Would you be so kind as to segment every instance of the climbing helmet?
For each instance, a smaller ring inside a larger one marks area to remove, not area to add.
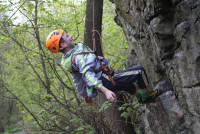
[[[58,52],[60,48],[59,47],[59,43],[63,33],[63,30],[55,30],[51,32],[48,36],[46,41],[46,45],[47,49],[54,53],[58,53]]]

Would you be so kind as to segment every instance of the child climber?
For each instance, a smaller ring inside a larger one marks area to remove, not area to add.
[[[61,63],[67,71],[71,72],[72,77],[77,91],[79,95],[83,96],[86,104],[91,105],[93,101],[92,98],[97,96],[97,90],[102,91],[106,96],[106,97],[110,103],[116,100],[116,96],[114,92],[123,90],[137,97],[139,103],[144,103],[151,102],[154,98],[158,96],[158,90],[148,91],[147,87],[148,83],[147,77],[144,68],[140,65],[134,66],[125,70],[112,74],[112,77],[116,84],[115,86],[106,72],[101,66],[106,66],[110,63],[107,60],[100,56],[96,56],[91,50],[90,48],[86,46],[81,43],[76,44],[71,35],[70,36],[62,30],[55,30],[51,32],[47,38],[46,45],[47,49],[54,53],[60,52],[64,54]],[[136,82],[141,91],[137,91],[133,83]]]

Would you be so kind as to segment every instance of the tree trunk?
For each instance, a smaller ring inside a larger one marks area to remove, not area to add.
[[[134,127],[131,123],[131,119],[128,117],[127,119],[123,117],[121,117],[121,115],[123,112],[123,110],[119,111],[118,108],[124,104],[123,101],[124,101],[123,98],[122,94],[118,94],[117,97],[118,102],[116,103],[111,107],[110,107],[104,111],[104,114],[107,121],[110,127],[110,131],[111,129],[112,133],[119,134],[136,134]],[[99,101],[98,99],[99,106],[103,106],[101,105],[106,101],[106,97],[103,93],[99,93],[99,97],[98,95]]]
[[[94,19],[93,18],[93,0],[88,0],[87,0],[86,15],[85,25],[84,40],[84,44],[88,46],[92,49],[93,49],[93,42],[92,38],[93,32],[93,23],[94,23],[94,26],[95,30],[99,31],[100,34],[101,32],[102,21],[103,5],[103,0],[94,0],[95,1],[94,6]],[[96,51],[98,56],[102,56],[102,54],[100,42],[100,38],[97,32],[95,32],[96,50],[98,51]],[[94,22],[92,21],[94,20],[95,21]]]
[[[103,4],[103,0],[94,0],[95,1],[94,6],[95,11],[94,14],[95,17],[93,22],[93,0],[88,0],[87,1],[86,14],[85,27],[84,40],[84,44],[89,46],[92,50],[93,46],[92,35],[93,23],[94,23],[95,30],[98,30],[100,34],[101,32],[102,18]],[[118,111],[118,107],[119,107],[124,104],[120,103],[118,103],[123,101],[122,95],[121,97],[119,94],[118,98],[116,98],[120,101],[117,103],[115,105],[104,111],[105,117],[108,123],[109,123],[110,129],[113,132],[111,133],[115,133],[122,134],[120,133],[127,134],[135,134],[134,126],[131,124],[129,119],[122,118],[120,115],[121,115],[122,111]],[[97,35],[99,34],[95,32],[95,35],[97,55],[102,56],[102,53],[100,43],[100,37]],[[101,107],[103,103],[107,100],[104,94],[103,93],[99,93],[98,99],[99,107]],[[98,117],[100,123],[102,121],[102,117]],[[100,131],[106,131],[101,129],[105,129],[103,128],[99,128]],[[99,116],[101,115],[99,114],[98,114]]]

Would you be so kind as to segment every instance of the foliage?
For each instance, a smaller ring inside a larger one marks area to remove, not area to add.
[[[113,105],[113,103],[110,103],[108,101],[104,102],[104,103],[100,109],[99,108],[99,112],[102,112],[107,109]]]
[[[17,106],[23,119],[17,126],[34,129],[34,133],[45,133],[48,131],[59,133],[63,132],[75,134],[82,133],[94,133],[100,129],[108,129],[107,124],[98,120],[97,115],[99,113],[96,98],[94,101],[94,105],[89,107],[84,104],[79,96],[76,95],[75,87],[72,83],[72,78],[60,65],[60,60],[61,54],[55,55],[47,51],[45,45],[46,37],[53,29],[62,29],[70,35],[72,35],[76,42],[83,42],[84,32],[84,25],[86,1],[78,0],[75,1],[71,0],[46,0],[48,1],[38,0],[36,1],[27,1],[22,7],[0,31],[0,45],[1,49],[0,56],[0,65],[1,69],[0,82],[1,88],[0,92],[3,92],[5,96],[16,100]],[[125,68],[124,64],[126,60],[128,45],[120,27],[115,24],[114,19],[115,12],[114,5],[107,0],[104,3],[103,29],[102,34],[105,54],[107,59],[111,60],[111,66],[116,70],[121,70]],[[0,5],[1,13],[3,14],[2,25],[14,11],[24,2],[20,0],[12,1],[5,1]],[[126,111],[122,116],[133,115],[134,109],[130,106],[126,106],[124,105],[122,109]],[[111,103],[107,103],[102,107],[101,111],[109,107]]]
[[[132,104],[130,103],[124,103],[121,107],[117,108],[121,111],[121,110],[125,111],[121,114],[121,116],[126,118],[130,116],[130,114],[135,114],[139,115],[140,113],[138,109],[139,109],[142,104],[141,104],[136,101],[135,100]]]
[[[9,130],[3,133],[4,134],[9,134],[19,131],[23,130],[23,128],[14,128],[16,129]]]
[[[111,68],[115,69],[115,71],[118,71],[126,69],[126,68],[125,64],[127,60],[128,50],[128,44],[126,38],[123,33],[122,29],[115,23],[114,18],[116,14],[114,13],[115,9],[115,5],[110,3],[109,1],[104,1],[104,9],[103,18],[102,33],[104,48],[104,53],[106,57],[110,62],[111,66]]]
[[[137,127],[139,127],[139,117],[141,116],[140,109],[140,108],[145,105],[137,102],[139,101],[136,101],[138,100],[132,98],[130,95],[123,91],[119,92],[122,94],[123,94],[124,102],[123,100],[123,105],[122,105],[117,109],[120,111],[122,111],[121,116],[122,117],[126,118],[131,117],[132,123]],[[114,102],[116,103],[110,103],[107,101],[106,101],[99,110],[99,112],[105,112],[103,111],[114,105],[119,101]]]

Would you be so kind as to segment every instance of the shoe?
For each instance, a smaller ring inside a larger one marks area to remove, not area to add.
[[[150,92],[150,93],[149,97],[144,99],[142,99],[142,103],[149,103],[153,102],[153,100],[159,96],[159,91],[160,90],[156,89],[148,92]]]

